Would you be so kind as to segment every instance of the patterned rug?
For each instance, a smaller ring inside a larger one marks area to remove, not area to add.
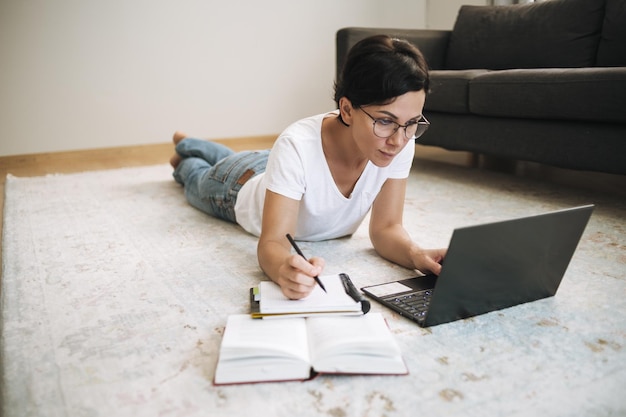
[[[188,206],[167,165],[30,178],[7,177],[4,216],[1,309],[1,401],[3,416],[320,416],[474,416],[493,415],[592,416],[626,415],[626,350],[626,203],[620,198],[493,173],[430,162],[418,162],[411,173],[405,211],[406,229],[425,247],[446,246],[454,228],[591,203],[597,206],[555,297],[424,330],[374,303],[372,309],[383,313],[401,348],[410,372],[409,376],[321,376],[311,381],[215,387],[212,382],[226,316],[248,311],[248,289],[264,278],[256,260],[256,239],[235,226],[209,217]],[[352,238],[300,245],[305,253],[326,257],[327,273],[347,272],[358,287],[413,276],[413,272],[383,261],[371,250],[366,222]]]

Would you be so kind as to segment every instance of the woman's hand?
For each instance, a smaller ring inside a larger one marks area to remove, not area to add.
[[[442,263],[446,255],[447,249],[423,249],[415,246],[411,251],[410,254],[412,261],[416,269],[423,273],[432,273],[436,275],[440,274],[442,267]]]
[[[284,263],[279,268],[276,283],[280,286],[282,291],[285,296],[291,299],[300,299],[309,295],[313,290],[317,284],[314,277],[322,274],[325,264],[324,258],[316,257],[310,258],[308,262],[301,255],[293,254],[286,258]]]

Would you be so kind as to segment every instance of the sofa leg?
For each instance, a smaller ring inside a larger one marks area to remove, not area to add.
[[[499,157],[488,155],[479,155],[478,160],[478,167],[484,169],[492,171],[515,174],[517,169],[517,161],[513,159]]]
[[[479,168],[480,166],[481,160],[481,156],[479,153],[473,152],[468,155],[468,163],[469,167],[474,168]]]

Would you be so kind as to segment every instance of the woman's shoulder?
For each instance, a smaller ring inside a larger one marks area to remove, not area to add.
[[[281,161],[279,165],[288,164],[298,164],[301,166],[307,166],[312,163],[316,164],[324,157],[321,136],[322,123],[325,118],[334,114],[333,112],[316,115],[301,119],[293,123],[282,132],[274,143],[270,156],[270,161]]]
[[[322,121],[327,117],[338,114],[337,110],[332,112],[321,113],[298,120],[287,127],[278,138],[285,136],[285,137],[298,138],[302,140],[306,138],[321,138]]]

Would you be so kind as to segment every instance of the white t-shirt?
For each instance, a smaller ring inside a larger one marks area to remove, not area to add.
[[[337,111],[303,119],[289,126],[277,139],[271,151],[265,173],[255,176],[244,185],[239,192],[235,208],[237,223],[250,233],[259,237],[261,230],[263,205],[266,189],[289,198],[300,201],[300,205],[295,240],[316,241],[336,238],[353,234],[369,211],[382,186],[388,178],[408,178],[416,148],[409,143],[394,159],[388,167],[378,167],[368,162],[351,195],[347,199],[337,188],[324,155],[321,138],[322,121],[326,117],[336,117]]]

